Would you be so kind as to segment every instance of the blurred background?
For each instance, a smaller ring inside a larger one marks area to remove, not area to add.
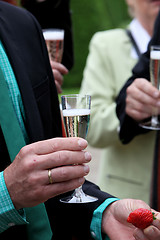
[[[65,78],[63,85],[63,94],[70,93],[77,93],[80,87],[83,74],[83,71],[88,53],[88,48],[91,38],[95,32],[100,31],[111,29],[119,27],[124,27],[129,23],[130,18],[128,14],[126,5],[125,0],[116,0],[112,1],[108,0],[87,0],[89,1],[83,0],[80,1],[76,0],[71,0],[70,3],[72,17],[73,33],[74,47],[75,63],[73,68],[70,72]],[[19,4],[20,6],[20,0],[13,0]]]
[[[65,79],[63,87],[64,91],[69,89],[78,92],[82,79],[83,71],[88,53],[88,46],[92,36],[96,31],[106,30],[114,28],[126,26],[130,19],[128,15],[126,4],[124,0],[116,0],[112,1],[108,0],[87,0],[89,1],[83,0],[80,1],[76,0],[71,0],[72,21],[73,25],[74,42],[75,60],[75,64],[73,68]]]

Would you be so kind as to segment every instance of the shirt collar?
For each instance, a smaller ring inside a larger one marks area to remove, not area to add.
[[[144,28],[137,19],[133,19],[130,24],[129,27],[133,37],[134,38],[139,49],[141,53],[142,53],[146,52],[148,44],[151,38],[147,31]],[[132,57],[134,58],[138,58],[137,54],[134,48],[135,47],[132,47],[131,54]]]

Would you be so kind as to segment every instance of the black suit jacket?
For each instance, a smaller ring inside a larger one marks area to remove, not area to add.
[[[0,38],[5,48],[17,80],[22,97],[26,115],[26,121],[25,125],[30,139],[30,143],[44,139],[61,136],[61,121],[57,93],[56,89],[45,43],[39,24],[31,14],[22,8],[15,7],[4,2],[0,2]],[[107,198],[111,196],[109,194],[101,192],[98,187],[93,184],[86,182],[84,185],[86,192],[92,195],[98,196],[99,200],[96,202],[91,204],[73,205],[60,203],[59,199],[61,196],[51,199],[46,202],[46,207],[53,232],[54,239],[71,239],[73,234],[83,239],[88,239],[90,236],[89,226],[91,221],[93,211]],[[15,239],[25,239],[25,235],[23,231],[20,235],[18,230],[14,231],[15,227],[12,228],[14,233],[7,230],[4,234],[0,234],[0,238],[4,240],[8,240],[15,237]],[[0,151],[2,161],[0,161],[1,170],[5,168],[7,159],[8,159],[7,165],[10,162],[6,146],[4,141],[2,132],[0,132],[1,144],[3,143],[3,151]]]
[[[120,121],[120,130],[119,134],[121,141],[125,144],[129,142],[137,135],[145,133],[149,131],[140,127],[132,118],[127,115],[125,111],[126,103],[126,90],[129,85],[137,78],[145,78],[149,81],[150,81],[149,68],[150,50],[150,46],[153,45],[160,45],[160,13],[159,13],[155,24],[153,37],[152,38],[148,46],[147,52],[142,55],[133,70],[133,75],[125,84],[121,90],[118,97],[117,98],[117,103],[116,112],[118,117]]]

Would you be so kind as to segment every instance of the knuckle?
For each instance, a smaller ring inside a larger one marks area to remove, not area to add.
[[[57,163],[59,164],[66,163],[67,159],[68,159],[68,155],[66,151],[62,151],[64,152],[60,151],[56,153]]]
[[[131,91],[131,86],[129,86],[126,90],[127,95],[129,95]]]
[[[62,179],[66,179],[68,174],[67,175],[68,172],[66,167],[61,167],[60,172],[60,178]]]
[[[126,100],[126,104],[127,106],[130,102],[130,99],[127,95]]]
[[[20,157],[23,157],[30,154],[31,155],[34,151],[34,149],[33,144],[31,144],[26,146],[25,146],[20,149],[19,154]]]
[[[52,151],[54,152],[58,151],[60,147],[58,139],[54,139],[54,140],[51,144]]]
[[[22,147],[19,152],[19,156],[20,158],[24,157],[27,153],[28,152],[28,148],[26,147]]]
[[[144,86],[144,79],[140,78],[136,78],[134,81],[135,85],[140,87]]]

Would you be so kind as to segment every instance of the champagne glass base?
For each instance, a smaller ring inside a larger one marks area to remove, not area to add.
[[[152,121],[147,121],[149,122],[144,122],[139,124],[139,126],[140,126],[145,129],[156,130],[160,130],[160,123],[158,122],[159,123],[154,123],[154,124],[150,122]]]
[[[67,203],[87,203],[94,202],[98,200],[98,198],[85,194],[82,190],[80,194],[76,194],[76,191],[74,191],[74,193],[70,196],[68,196],[62,199],[60,199],[60,202]]]

